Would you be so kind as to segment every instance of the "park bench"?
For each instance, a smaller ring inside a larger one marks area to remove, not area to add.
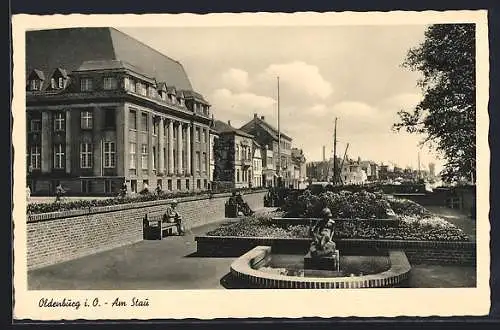
[[[148,214],[146,213],[143,220],[143,239],[149,240],[152,239],[157,239],[161,240],[165,237],[173,235],[177,232],[177,226],[175,222],[170,222],[168,217],[164,213],[158,214]]]

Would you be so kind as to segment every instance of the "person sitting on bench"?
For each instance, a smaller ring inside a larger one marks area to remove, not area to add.
[[[165,214],[167,218],[171,221],[176,223],[178,236],[179,235],[184,235],[185,231],[184,227],[182,223],[182,218],[175,209],[177,205],[178,204],[176,200],[173,200],[170,206],[167,206],[167,209]]]

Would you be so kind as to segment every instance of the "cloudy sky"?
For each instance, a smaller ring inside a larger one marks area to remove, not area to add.
[[[205,95],[212,105],[213,112],[216,118],[224,121],[231,120],[231,124],[238,127],[251,119],[256,112],[277,127],[277,76],[280,76],[280,93],[281,125],[283,132],[293,137],[293,145],[304,150],[308,161],[321,160],[323,144],[327,147],[327,157],[332,155],[334,118],[338,116],[338,153],[342,155],[349,142],[348,157],[366,159],[416,168],[421,137],[391,131],[391,126],[397,119],[397,110],[410,109],[421,100],[421,90],[415,86],[419,75],[401,67],[408,49],[421,43],[426,26],[422,25],[402,26],[329,26],[307,27],[214,27],[123,28],[119,29],[182,63],[186,70],[195,89]],[[439,170],[442,162],[427,148],[420,150],[423,169],[431,161],[436,163]]]

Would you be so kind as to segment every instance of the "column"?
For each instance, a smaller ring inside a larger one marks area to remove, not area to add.
[[[161,116],[159,122],[159,131],[158,135],[159,141],[159,147],[158,145],[159,150],[158,169],[158,173],[163,174],[164,172],[164,141],[164,120]]]
[[[173,133],[174,129],[172,120],[169,120],[168,129],[168,162],[169,174],[172,175],[174,174],[174,161],[173,142]]]
[[[178,158],[177,165],[177,172],[180,176],[182,173],[183,162],[182,159],[182,124],[180,121],[177,125],[177,160]]]
[[[71,173],[71,156],[72,158],[71,151],[72,138],[71,135],[71,110],[66,110],[65,113],[65,169],[66,173]]]
[[[147,114],[148,128],[147,132],[148,154],[148,166],[149,186],[153,187],[152,186],[153,182],[152,182],[154,163],[154,158],[153,151],[153,141],[152,137],[153,131],[153,117],[152,113],[148,112]]]
[[[187,124],[186,127],[186,175],[190,176],[192,172],[191,169],[191,129],[190,124]]]
[[[52,132],[51,117],[49,112],[43,110],[42,114],[42,118],[41,141],[41,169],[42,173],[48,173],[51,171],[51,167],[52,161],[51,162],[52,154]]]

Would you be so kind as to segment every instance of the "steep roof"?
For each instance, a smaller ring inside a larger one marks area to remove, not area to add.
[[[233,127],[224,122],[219,120],[215,120],[214,123],[214,130],[218,132],[219,134],[228,133],[233,133],[242,136],[252,138],[254,137],[250,134],[239,129]]]
[[[85,62],[92,61],[96,64],[109,64],[118,61],[122,66],[124,62],[140,71],[144,75],[161,81],[165,81],[170,85],[182,90],[192,90],[192,85],[181,63],[167,56],[124,33],[113,28],[69,28],[49,30],[31,31],[26,33],[26,70],[27,74],[36,69],[48,74],[57,68],[61,68],[69,72],[75,71]],[[50,83],[45,80],[43,89]]]
[[[252,131],[255,125],[256,125],[262,128],[270,134],[273,138],[273,139],[278,140],[278,130],[264,120],[258,117],[259,116],[254,116],[254,118],[249,122],[241,127],[240,129],[248,133]],[[287,139],[291,141],[293,139],[281,131],[280,133],[281,137]]]

